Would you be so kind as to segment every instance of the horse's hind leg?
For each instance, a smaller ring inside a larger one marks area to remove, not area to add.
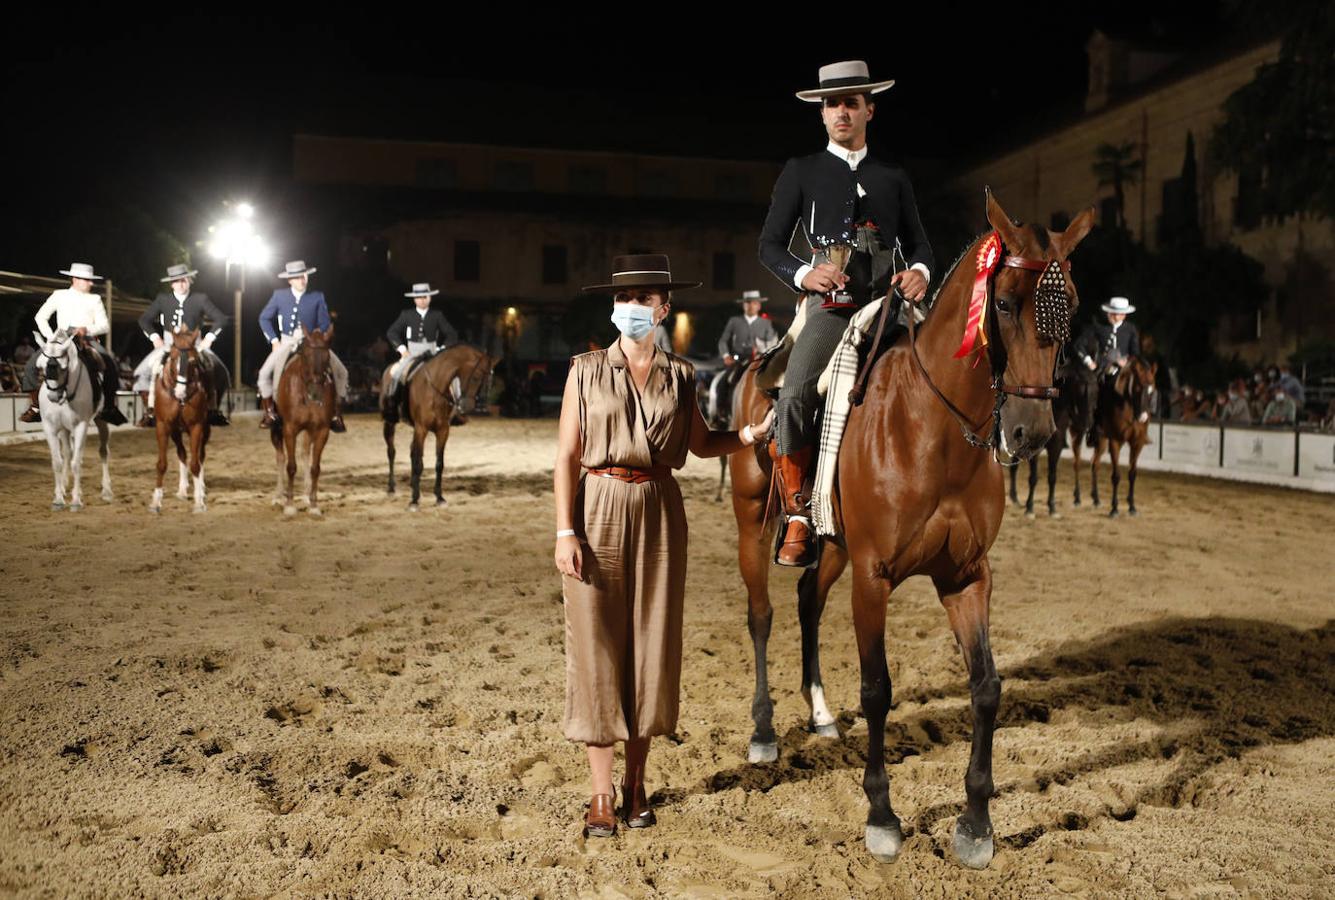
[[[1109,517],[1118,517],[1120,513],[1118,506],[1118,493],[1120,481],[1119,459],[1121,446],[1120,442],[1109,440],[1109,451],[1111,471],[1111,505]]]
[[[284,515],[291,516],[297,514],[293,494],[297,465],[296,430],[288,423],[284,421],[282,435],[285,479],[283,489]]]
[[[315,433],[309,443],[309,497],[308,514],[315,516],[321,516],[322,512],[319,507],[317,495],[322,455],[330,433],[329,428],[323,428]]]
[[[1034,518],[1034,498],[1038,477],[1038,465],[1037,454],[1028,460],[1029,475],[1028,476],[1028,492],[1024,508],[1025,516],[1029,518]],[[1012,467],[1011,471],[1014,473],[1016,467]]]
[[[861,675],[861,702],[868,729],[868,753],[862,786],[870,804],[864,839],[868,852],[880,862],[894,862],[904,844],[901,823],[891,807],[884,753],[885,723],[891,703],[891,681],[885,654],[885,616],[891,585],[872,571],[870,566],[855,566],[852,594],[853,617],[858,647]]]
[[[992,859],[994,849],[992,825],[989,813],[989,801],[995,792],[992,774],[992,749],[996,715],[999,705],[1001,689],[990,646],[989,629],[989,610],[992,581],[989,561],[984,559],[975,572],[957,584],[936,580],[936,587],[963,656],[968,675],[974,728],[969,763],[965,778],[966,808],[957,821],[953,842],[955,855],[964,866],[977,869],[985,868]]]
[[[1072,442],[1073,466],[1073,497],[1072,506],[1077,507],[1081,506],[1080,479],[1080,473],[1082,465],[1082,455],[1083,435],[1077,435]]]
[[[436,507],[444,507],[447,503],[442,492],[442,484],[444,465],[443,459],[445,447],[448,437],[449,424],[447,419],[445,425],[435,431],[435,491]]]
[[[189,499],[189,471],[187,449],[186,451],[182,430],[178,429],[172,431],[172,438],[175,444],[177,452],[179,477],[178,482],[178,490],[176,496],[180,499]]]
[[[1106,439],[1101,436],[1097,440],[1096,445],[1091,456],[1090,469],[1091,485],[1090,489],[1092,504],[1096,509],[1101,506],[1098,490],[1099,460],[1106,447]]]
[[[114,499],[109,464],[109,426],[98,418],[95,422],[99,436],[99,456],[101,467],[101,497],[105,502],[110,502]]]
[[[274,448],[276,457],[276,479],[275,492],[272,499],[272,505],[279,506],[284,505],[285,484],[284,480],[286,461],[284,445],[283,429],[271,428],[270,433],[271,442]]]
[[[409,510],[415,513],[419,508],[421,475],[423,470],[423,463],[424,447],[426,432],[424,427],[415,424],[410,449],[411,471],[411,498]]]
[[[847,564],[847,553],[842,547],[832,542],[825,542],[818,567],[806,569],[798,583],[798,611],[801,631],[803,671],[802,693],[809,706],[808,729],[819,736],[838,737],[839,733],[834,717],[829,710],[824,695],[819,656],[820,622],[830,590],[842,574]]]
[[[1061,518],[1056,508],[1055,496],[1062,445],[1060,432],[1049,445],[1047,451],[1047,463],[1048,489],[1047,506],[1050,517],[1055,518]]]
[[[725,455],[719,457],[720,465],[720,475],[718,487],[715,498],[715,502],[721,502],[725,483],[728,465],[728,457]]]
[[[1012,504],[1018,506],[1019,502],[1017,490],[1017,467],[1009,467],[1009,498]]]
[[[738,522],[738,556],[739,570],[747,590],[747,627],[752,641],[755,665],[755,685],[751,710],[754,728],[748,747],[748,763],[772,763],[778,756],[777,737],[773,728],[773,703],[768,689],[767,648],[773,614],[768,587],[770,561],[768,557],[769,530],[763,520],[765,506],[762,499],[734,497],[734,509]]]
[[[1130,455],[1128,471],[1128,491],[1127,498],[1128,514],[1133,517],[1138,515],[1134,499],[1134,491],[1136,482],[1138,459],[1143,446],[1133,441],[1130,445]]]
[[[394,495],[395,491],[394,468],[396,453],[394,438],[396,427],[395,421],[383,421],[382,431],[386,447],[388,466],[387,494]]]

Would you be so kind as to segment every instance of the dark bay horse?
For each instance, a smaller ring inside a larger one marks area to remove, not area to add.
[[[470,400],[475,412],[478,407],[480,394],[484,393],[494,368],[500,360],[468,345],[460,344],[436,354],[424,363],[407,386],[404,407],[413,430],[410,452],[412,496],[409,511],[418,512],[425,440],[429,433],[435,436],[435,489],[436,507],[447,505],[442,493],[443,457],[452,418],[463,410],[458,408],[450,386],[457,376],[461,383],[459,406]],[[394,440],[399,411],[390,407],[390,366],[382,375],[381,409],[388,464],[387,494],[395,494],[394,463],[396,454]]]
[[[891,704],[891,682],[885,654],[886,609],[892,589],[913,575],[931,577],[963,657],[968,676],[974,724],[971,755],[965,779],[967,804],[954,829],[953,852],[966,867],[985,868],[994,854],[989,802],[993,794],[992,741],[1001,688],[989,642],[989,611],[992,582],[988,553],[1002,522],[1005,499],[1003,470],[993,455],[1024,459],[1038,452],[1055,430],[1050,404],[1057,351],[1078,300],[1068,276],[1055,294],[1039,290],[1040,279],[1065,269],[1067,257],[1093,226],[1093,209],[1080,213],[1063,233],[1013,224],[989,191],[986,217],[1002,243],[1000,265],[986,278],[983,299],[987,348],[953,360],[970,315],[978,252],[992,236],[980,236],[944,277],[926,321],[878,359],[870,374],[865,402],[851,410],[838,464],[838,513],[853,571],[852,602],[861,673],[861,703],[868,725],[868,759],[862,784],[870,805],[864,841],[873,858],[895,860],[903,844],[901,825],[890,804],[884,751],[886,718]]]
[[[768,689],[767,646],[774,614],[769,595],[769,576],[773,559],[776,528],[781,520],[779,502],[772,475],[773,465],[767,446],[757,445],[727,456],[732,485],[733,509],[738,528],[738,565],[749,597],[747,622],[755,657],[755,690],[751,709],[754,727],[748,750],[748,760],[753,763],[772,762],[778,758],[778,741],[773,726],[773,703]],[[804,570],[798,581],[797,592],[802,651],[802,694],[809,708],[807,729],[821,736],[838,737],[838,729],[825,701],[819,659],[819,624],[830,589],[842,574],[847,561],[842,553],[822,553],[817,564]],[[760,422],[767,413],[770,401],[756,385],[756,371],[748,369],[734,391],[731,422],[741,424]]]
[[[1127,507],[1129,516],[1137,516],[1134,494],[1139,454],[1148,442],[1148,418],[1153,406],[1157,366],[1134,357],[1127,360],[1111,383],[1100,391],[1097,421],[1099,431],[1097,445],[1091,460],[1091,499],[1096,508],[1101,505],[1098,490],[1099,459],[1106,447],[1110,459],[1112,494],[1109,517],[1119,517],[1118,490],[1120,481],[1119,458],[1122,445],[1129,444]]]
[[[276,453],[277,483],[273,505],[283,505],[285,515],[295,515],[294,480],[297,467],[297,437],[303,436],[302,458],[305,465],[309,514],[320,517],[317,494],[321,455],[329,437],[331,422],[335,414],[335,388],[330,361],[330,350],[334,329],[332,323],[327,331],[313,330],[305,333],[302,341],[279,376],[274,394],[278,417],[269,432]]]
[[[1074,505],[1080,506],[1079,477],[1079,448],[1092,422],[1092,403],[1087,401],[1083,393],[1085,379],[1069,364],[1058,373],[1056,384],[1061,393],[1052,403],[1055,431],[1043,448],[1047,455],[1047,508],[1050,518],[1060,518],[1055,501],[1057,475],[1062,451],[1069,445],[1073,450],[1075,470]],[[1038,453],[1028,459],[1028,495],[1023,504],[1026,518],[1034,518],[1034,497],[1038,479]],[[1018,466],[1011,466],[1009,470],[1010,488],[1008,493],[1013,504],[1021,505],[1017,493],[1017,480]]]
[[[206,512],[204,470],[207,443],[211,434],[210,415],[211,374],[206,371],[196,346],[199,331],[180,330],[171,334],[172,344],[159,376],[153,386],[158,451],[156,487],[149,508],[152,513],[161,513],[164,477],[167,467],[167,449],[169,440],[175,444],[179,465],[178,498],[188,499],[188,473],[194,477],[194,513]],[[189,435],[188,467],[184,438]]]

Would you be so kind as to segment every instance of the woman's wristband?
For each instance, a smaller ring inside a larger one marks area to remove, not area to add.
[[[743,446],[750,446],[756,443],[751,424],[748,424],[743,427],[739,433]]]
[[[569,536],[576,536],[575,530],[571,529],[562,529],[556,531],[556,537],[559,538]]]

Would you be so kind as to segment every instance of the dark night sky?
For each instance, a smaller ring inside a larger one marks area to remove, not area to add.
[[[580,16],[536,20],[512,7],[504,19],[463,26],[456,19],[424,20],[395,8],[393,23],[346,17],[208,19],[202,15],[171,17],[142,24],[93,17],[77,22],[68,16],[10,37],[0,72],[10,165],[2,239],[23,258],[0,260],[0,267],[31,270],[65,258],[66,249],[37,247],[18,233],[37,234],[64,209],[107,196],[140,204],[181,238],[191,241],[224,197],[289,198],[290,135],[297,131],[779,160],[824,143],[814,107],[793,99],[793,91],[814,86],[819,64],[845,58],[867,58],[874,77],[896,78],[897,86],[880,97],[871,139],[880,152],[901,158],[947,162],[979,155],[981,138],[1003,146],[1079,109],[1086,82],[1085,43],[1094,28],[1196,50],[1219,40],[1225,16],[1216,3],[1163,4],[1134,1],[1100,12],[1059,4],[993,5],[986,22],[942,3],[925,13],[871,12],[856,28],[824,24],[818,11],[806,21],[747,5],[746,12],[772,24],[743,32],[735,25],[742,6],[708,7],[689,15],[673,5],[670,26],[637,14],[621,32],[588,24],[620,13],[598,14],[590,7],[561,7]]]

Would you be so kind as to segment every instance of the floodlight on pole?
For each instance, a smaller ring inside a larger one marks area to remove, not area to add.
[[[253,221],[255,209],[248,201],[229,206],[233,215],[228,219],[210,226],[207,250],[210,256],[223,262],[225,267],[225,279],[229,277],[233,264],[240,270],[239,282],[234,294],[235,329],[233,370],[239,382],[241,378],[242,336],[242,299],[245,288],[245,275],[247,267],[262,267],[268,263],[271,255],[266,241],[257,233]]]

